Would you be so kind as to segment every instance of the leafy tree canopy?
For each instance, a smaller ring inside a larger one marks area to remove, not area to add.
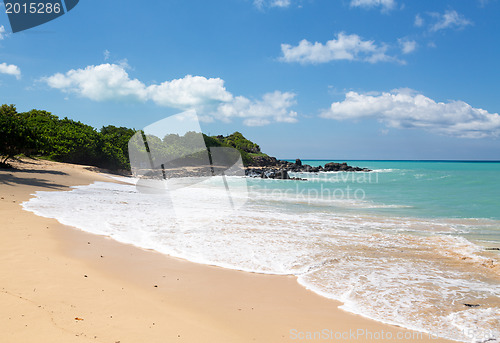
[[[36,150],[37,141],[35,136],[35,130],[17,111],[15,105],[7,105],[5,104],[0,107],[0,156],[4,157],[0,160],[0,164],[6,165],[8,160],[19,154],[32,152]]]
[[[137,130],[109,125],[97,130],[91,126],[67,118],[61,119],[49,112],[35,109],[22,113],[18,113],[15,106],[4,104],[0,108],[0,161],[4,166],[9,159],[19,154],[30,156],[42,156],[56,161],[89,165],[115,170],[123,169],[130,170],[128,147],[129,142]],[[148,137],[149,148],[155,149],[171,160],[183,156],[187,156],[194,161],[199,157],[200,147],[234,147],[241,153],[244,165],[252,164],[252,156],[263,155],[258,145],[245,138],[239,131],[227,136],[202,136],[194,132],[188,132],[183,136],[172,134],[162,138],[156,137]],[[185,160],[180,159],[179,164]]]

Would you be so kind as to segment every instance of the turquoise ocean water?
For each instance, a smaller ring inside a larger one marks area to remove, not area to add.
[[[432,217],[479,218],[500,219],[500,162],[452,162],[430,161],[337,161],[378,171],[378,179],[364,186],[369,200],[382,203],[408,206],[407,210],[399,210],[391,212],[393,214]],[[314,166],[323,165],[329,161],[306,160],[302,162]]]
[[[350,185],[353,190],[362,189],[364,193],[358,193],[359,197],[364,195],[364,200],[373,203],[374,207],[356,210],[365,213],[375,213],[388,216],[410,217],[421,218],[476,219],[485,224],[476,228],[470,227],[459,233],[465,237],[487,245],[491,243],[496,247],[500,242],[500,227],[497,222],[500,218],[500,162],[444,161],[332,161],[334,162],[346,162],[350,165],[371,169],[375,172],[376,176],[364,178],[357,174],[345,177],[322,174],[316,176],[320,181],[327,181],[332,180],[345,189],[342,185]],[[315,160],[304,160],[303,163],[313,166],[323,165],[331,161]],[[302,186],[317,188],[321,186],[321,182],[316,183],[307,183]],[[338,191],[337,196],[342,197],[342,193]],[[377,204],[386,206],[376,207]],[[486,224],[491,220],[491,225]]]

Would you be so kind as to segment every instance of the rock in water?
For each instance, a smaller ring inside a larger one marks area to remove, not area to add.
[[[290,179],[290,177],[287,171],[285,170],[280,170],[274,174],[274,178],[277,179]]]
[[[468,307],[478,307],[481,305],[479,304],[474,304],[464,303],[463,305],[467,306]]]

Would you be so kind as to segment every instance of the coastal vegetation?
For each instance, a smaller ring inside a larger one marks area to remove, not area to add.
[[[34,109],[27,112],[18,112],[15,106],[5,104],[0,106],[0,167],[9,167],[8,161],[18,155],[42,158],[62,162],[94,166],[112,171],[130,172],[129,142],[136,152],[154,151],[157,158],[168,163],[173,168],[183,166],[201,166],[206,158],[205,146],[209,148],[218,147],[234,147],[240,154],[248,176],[267,178],[289,179],[288,172],[368,171],[368,169],[350,166],[345,163],[328,163],[323,167],[304,164],[298,159],[294,163],[269,156],[261,151],[260,146],[244,137],[242,133],[236,132],[229,135],[208,136],[193,132],[188,132],[183,135],[169,134],[162,137],[156,137],[134,129],[109,125],[98,129],[80,122],[65,118],[61,119],[47,111]],[[239,156],[228,156],[227,164]],[[141,132],[140,136],[135,134]]]
[[[3,167],[8,165],[8,161],[18,155],[44,158],[61,162],[89,165],[116,171],[121,170],[130,170],[128,147],[129,140],[133,137],[137,130],[125,127],[105,126],[98,130],[94,127],[66,118],[61,119],[50,112],[34,109],[28,112],[18,112],[15,106],[5,104],[0,107],[0,163]],[[203,136],[206,147],[234,147],[240,152],[245,166],[252,165],[254,156],[268,156],[262,153],[259,146],[247,139],[239,131],[227,136]],[[185,141],[197,139],[188,133],[184,136],[168,135],[162,138],[147,136],[150,147],[158,146],[167,152],[173,149],[177,154],[182,153]]]
[[[0,110],[0,154],[2,158],[0,162],[5,166],[9,160],[20,154],[33,157],[41,157],[56,161],[89,165],[114,170],[129,169],[128,150],[127,145],[135,130],[122,127],[106,126],[98,130],[86,124],[66,118],[61,119],[49,112],[35,109],[28,112],[19,113],[14,105],[1,105]]]

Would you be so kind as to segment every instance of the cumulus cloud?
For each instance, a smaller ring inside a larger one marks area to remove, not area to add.
[[[225,89],[223,80],[219,78],[212,78],[208,79],[204,77],[187,75],[183,78],[164,82],[159,85],[152,85],[147,88],[148,97],[158,105],[175,108],[199,108],[205,105],[210,105],[210,103],[226,102],[231,101],[233,96]]]
[[[0,40],[3,40],[7,35],[5,28],[2,24],[0,27]]]
[[[84,69],[71,70],[64,74],[58,73],[42,79],[52,88],[56,88],[65,92],[75,93],[92,100],[99,101],[127,98],[131,98],[145,101],[148,97],[148,93],[145,85],[140,81],[136,79],[131,79],[123,66],[114,64],[103,64],[94,66],[88,66]]]
[[[462,101],[437,102],[410,89],[399,89],[389,92],[374,94],[362,94],[352,91],[347,93],[344,100],[340,102],[334,102],[329,109],[322,112],[320,117],[339,120],[375,118],[392,128],[419,128],[434,132],[458,137],[471,138],[481,138],[500,135],[500,117],[498,113],[490,113],[483,109],[473,107]]]
[[[388,47],[384,44],[378,45],[373,41],[364,40],[356,34],[346,34],[341,32],[333,39],[328,41],[324,44],[319,42],[312,43],[305,39],[299,42],[298,46],[293,46],[286,44],[281,45],[282,54],[281,61],[288,62],[297,62],[303,64],[314,64],[325,63],[337,60],[341,60],[360,61],[372,63],[391,61],[401,62],[394,57],[386,54]]]
[[[257,8],[262,9],[266,7],[278,7],[285,8],[290,6],[291,4],[291,0],[254,0],[254,4]]]
[[[153,101],[156,105],[184,110],[189,109],[195,109],[206,122],[215,119],[227,121],[235,117],[244,118],[245,125],[264,125],[273,122],[296,122],[297,113],[289,109],[295,104],[295,94],[277,91],[266,94],[260,100],[251,100],[242,96],[234,96],[225,88],[223,79],[188,75],[182,78],[163,82],[159,84],[147,85],[137,79],[132,79],[126,70],[127,66],[122,64],[102,64],[81,69],[70,70],[64,74],[58,73],[41,79],[49,86],[67,93],[72,93],[96,101],[131,99],[142,102]]]
[[[18,79],[20,79],[21,75],[21,72],[19,67],[15,65],[11,64],[4,63],[0,63],[0,74],[6,74],[14,76]]]
[[[295,93],[275,91],[264,95],[261,100],[256,100],[252,101],[244,97],[240,96],[229,102],[219,105],[216,115],[219,119],[226,120],[233,117],[237,117],[246,118],[243,123],[249,126],[259,126],[268,124],[273,120],[277,122],[285,122],[292,123],[297,122],[297,113],[289,108],[296,104]]]
[[[367,9],[371,8],[380,7],[384,10],[386,11],[395,8],[396,4],[397,3],[393,0],[351,0],[350,5],[352,7],[359,7]]]
[[[416,50],[417,46],[417,42],[413,40],[409,40],[404,38],[400,39],[398,39],[398,43],[400,44],[401,50],[403,54],[408,54]]]
[[[109,50],[105,49],[107,50],[104,50],[103,54],[104,56],[104,60],[108,60],[109,59],[111,54]]]

